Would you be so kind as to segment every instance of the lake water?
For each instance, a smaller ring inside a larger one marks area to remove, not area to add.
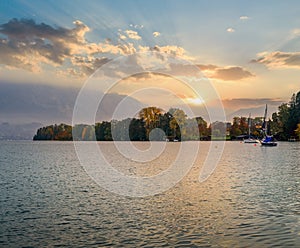
[[[300,143],[279,143],[278,147],[263,147],[227,141],[222,158],[213,175],[201,184],[198,179],[204,155],[210,143],[202,141],[200,152],[195,164],[188,175],[184,179],[169,190],[154,196],[136,198],[117,195],[102,188],[89,177],[79,162],[72,142],[27,142],[1,141],[0,146],[0,182],[1,186],[0,205],[1,214],[0,225],[0,247],[41,247],[45,246],[94,247],[272,247],[300,247]],[[151,175],[167,168],[177,152],[181,143],[167,143],[166,150],[157,161],[141,164],[135,163],[131,168],[131,161],[123,158],[114,147],[113,143],[100,143],[100,145],[116,168],[125,173]],[[147,148],[148,144],[143,142],[134,144],[141,149]]]

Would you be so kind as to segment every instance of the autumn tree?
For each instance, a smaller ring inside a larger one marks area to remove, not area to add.
[[[180,139],[181,139],[181,137],[186,135],[185,124],[186,124],[187,116],[183,110],[176,108],[172,108],[167,112],[169,112],[171,116],[172,116],[169,124],[171,129],[173,130],[173,134],[175,138]]]
[[[300,123],[297,124],[297,129],[295,129],[295,133],[297,136],[299,140],[300,138]]]
[[[240,128],[240,117],[234,117],[233,120],[232,125],[230,131],[230,136],[232,137],[236,137],[242,134],[242,132]]]
[[[155,107],[146,107],[148,108],[144,108],[138,113],[139,117],[145,124],[146,131],[146,135],[147,139],[149,138],[149,134],[152,129],[158,127],[159,125],[160,116],[163,114],[163,110],[159,108]]]

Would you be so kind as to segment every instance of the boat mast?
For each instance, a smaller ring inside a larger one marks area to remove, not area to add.
[[[251,113],[249,113],[248,126],[248,135],[249,137],[248,138],[250,139],[250,134],[251,120]]]
[[[267,103],[266,106],[264,115],[263,126],[262,126],[265,136],[267,136],[267,125],[266,121],[267,115]]]

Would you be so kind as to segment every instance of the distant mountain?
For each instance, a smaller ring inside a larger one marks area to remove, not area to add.
[[[0,82],[0,123],[5,122],[12,124],[32,123],[32,122],[45,124],[43,125],[58,123],[72,124],[72,120],[73,110],[76,99],[80,89],[72,87],[68,88],[34,84],[22,84],[6,83]],[[110,93],[105,95],[103,99],[96,115],[96,121],[111,120],[112,115],[120,102],[123,101],[122,110],[139,109],[143,108],[145,106],[132,97],[124,95]],[[113,117],[121,119],[125,118],[127,113],[126,111],[119,111],[118,115]],[[87,106],[87,112],[89,109]]]
[[[0,123],[5,122],[18,124],[19,123],[29,123],[36,122],[46,124],[46,123],[63,122],[70,121],[72,116],[72,112],[76,97],[79,90],[74,88],[69,88],[53,87],[44,85],[30,84],[0,83]]]
[[[244,117],[248,117],[250,112],[252,117],[262,117],[264,116],[265,106],[264,104],[263,106],[261,106],[253,108],[242,108],[227,115],[227,119],[228,121],[232,121],[233,117],[239,117],[243,116]],[[269,106],[268,104],[268,118],[272,118],[271,117],[273,113],[278,111],[278,106],[273,105]]]
[[[80,88],[70,87],[49,86],[39,84],[13,83],[0,82],[0,139],[23,139],[32,138],[31,125],[34,130],[42,125],[60,124],[61,123],[72,124],[72,119],[74,107]],[[146,107],[146,106],[137,100],[129,96],[114,93],[110,93],[105,95],[96,114],[95,122],[100,122],[104,120],[109,121],[112,119],[116,119],[120,120],[129,117],[133,117],[136,111]],[[224,101],[227,121],[231,122],[233,117],[238,116],[248,116],[250,112],[253,117],[258,116],[263,116],[265,107],[264,103],[268,103],[269,109],[269,116],[276,111],[281,101],[275,101],[271,99],[232,99]],[[182,105],[169,107],[178,107],[184,110],[190,117],[195,116],[202,116],[206,121],[211,122],[223,119],[222,114],[219,109],[215,107],[215,103],[213,102],[207,105],[193,106]],[[85,107],[88,112],[91,108],[87,104]],[[249,108],[244,106],[256,106]],[[189,108],[193,113],[189,114]],[[206,106],[210,106],[207,110]]]
[[[42,127],[42,123],[37,123],[17,124],[12,124],[5,122],[0,124],[0,140],[32,140],[32,138],[38,128]]]

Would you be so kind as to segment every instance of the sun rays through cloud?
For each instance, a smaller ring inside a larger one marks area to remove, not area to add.
[[[269,99],[288,99],[292,91],[296,91],[299,87],[298,75],[300,66],[300,44],[300,27],[295,13],[300,9],[300,4],[295,3],[293,11],[283,3],[280,8],[275,3],[271,11],[263,14],[256,10],[257,3],[242,4],[233,1],[219,3],[218,9],[212,3],[192,2],[185,3],[175,0],[174,4],[158,1],[141,3],[130,1],[83,1],[62,1],[60,5],[50,1],[41,1],[29,2],[19,1],[3,4],[3,14],[0,18],[0,70],[1,80],[7,82],[40,84],[58,87],[79,88],[97,69],[121,56],[127,56],[139,53],[155,52],[169,55],[188,62],[184,64],[169,63],[169,70],[179,75],[190,78],[205,77],[213,84],[223,99],[232,99],[265,97]],[[127,89],[133,89],[137,83],[152,85],[148,79],[157,80],[158,84],[170,83],[168,86],[180,91],[179,87],[172,84],[165,77],[133,76],[118,93],[126,95]],[[205,104],[198,97],[185,93],[181,100],[193,106],[201,106]],[[264,3],[260,3],[262,8],[270,8]]]

